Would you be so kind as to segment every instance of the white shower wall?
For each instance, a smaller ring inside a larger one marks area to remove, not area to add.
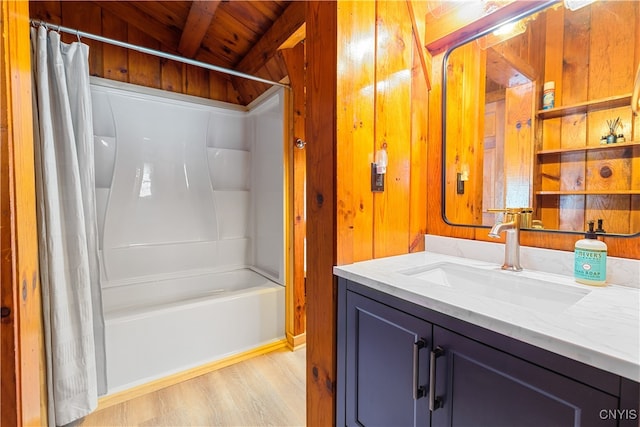
[[[184,272],[221,271],[250,266],[283,284],[284,235],[283,230],[283,89],[277,90],[248,110],[232,105],[96,78],[91,80],[95,142],[97,206],[103,266],[103,286],[120,285],[150,277]]]
[[[283,212],[284,208],[283,179],[283,163],[284,159],[283,144],[283,90],[281,89],[264,102],[252,109],[247,118],[247,128],[250,134],[248,139],[252,142],[251,150],[253,157],[260,160],[252,164],[251,197],[254,215],[252,226],[253,245],[252,249],[253,263],[255,267],[278,283],[284,284],[283,272],[284,268],[284,231]],[[280,245],[274,246],[274,242],[280,241]]]

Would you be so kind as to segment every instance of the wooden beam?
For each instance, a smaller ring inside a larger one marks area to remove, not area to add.
[[[301,4],[306,8],[307,36],[306,40],[307,58],[307,118],[305,127],[307,140],[307,345],[307,426],[324,426],[335,425],[336,358],[336,286],[332,271],[337,255],[336,207],[337,89],[337,16],[338,2],[321,1],[293,2],[292,5]]]
[[[415,2],[412,0],[406,0],[412,24],[413,30],[414,41],[418,47],[417,51],[422,68],[427,90],[431,90],[430,72],[431,61],[430,54],[427,59],[427,53],[423,43],[424,37],[424,18],[419,18],[419,16],[425,17],[424,9],[426,6],[426,2]]]
[[[285,40],[279,48],[281,50],[293,48],[306,38],[306,24],[303,23],[287,40]]]
[[[220,0],[197,0],[192,2],[191,6],[180,40],[178,48],[178,52],[184,56],[190,58],[194,58],[209,27],[214,16],[215,12],[220,4]]]
[[[168,27],[157,21],[150,16],[134,6],[133,2],[111,1],[95,1],[101,8],[114,14],[152,38],[158,41],[169,51],[176,52],[180,38],[180,34],[178,30],[172,27]]]
[[[524,13],[538,6],[550,2],[537,0],[527,1],[501,0],[496,2],[491,2],[494,8],[486,10],[483,2],[456,2],[454,7],[446,10],[439,14],[428,14],[426,19],[425,44],[428,50],[433,54],[439,53],[454,43],[480,33],[505,19]]]
[[[278,50],[283,43],[291,37],[305,22],[305,2],[297,1],[292,1],[282,14],[265,33],[262,37],[242,59],[236,66],[236,70],[249,74],[253,74],[265,64]]]
[[[504,46],[501,46],[496,48],[492,47],[486,50],[487,58],[487,78],[504,87],[511,87],[536,81],[538,77],[537,72],[525,61],[509,48]]]

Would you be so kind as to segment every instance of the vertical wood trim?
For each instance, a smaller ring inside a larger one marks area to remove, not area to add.
[[[307,424],[313,426],[327,426],[335,424],[336,327],[336,308],[335,285],[331,267],[336,263],[336,166],[336,139],[337,23],[337,2],[310,1],[306,4],[307,46],[307,117],[306,126],[307,148],[307,301],[307,405]]]
[[[299,43],[291,48],[282,50],[283,57],[288,70],[293,100],[292,104],[293,126],[293,132],[284,149],[292,152],[293,164],[292,203],[293,235],[293,252],[292,311],[292,315],[287,323],[287,337],[295,337],[305,332],[306,328],[305,275],[305,267],[304,263],[306,230],[305,205],[306,155],[306,149],[299,149],[295,147],[295,142],[298,138],[306,141],[305,130],[306,109],[305,102],[305,43]]]
[[[0,220],[2,261],[0,265],[2,281],[1,285],[2,305],[10,304],[11,316],[2,320],[2,420],[5,425],[5,418],[16,425],[46,425],[44,395],[41,390],[44,382],[41,300],[38,266],[33,134],[31,71],[28,3],[19,1],[3,1],[1,6],[2,36],[2,118],[3,126],[2,137],[0,186],[2,208]],[[6,399],[15,406],[8,406]]]
[[[284,274],[285,296],[285,335],[290,348],[295,348],[295,342],[294,325],[296,314],[294,301],[295,283],[294,269],[295,265],[294,258],[294,173],[294,162],[292,141],[294,132],[294,118],[293,114],[294,94],[292,90],[285,89],[283,93],[283,158],[283,220]]]
[[[17,374],[17,357],[15,345],[16,335],[16,322],[15,309],[17,305],[13,277],[13,267],[11,207],[12,196],[10,189],[9,138],[12,131],[10,104],[11,83],[7,76],[10,71],[9,64],[7,40],[10,27],[8,17],[11,5],[7,2],[1,2],[0,7],[0,21],[2,25],[2,37],[0,41],[0,104],[1,108],[0,123],[0,303],[3,308],[8,308],[12,311],[10,316],[2,319],[0,325],[0,418],[3,424],[12,427],[22,424],[19,408]]]

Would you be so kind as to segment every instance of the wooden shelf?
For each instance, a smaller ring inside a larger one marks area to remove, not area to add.
[[[640,195],[640,190],[577,190],[573,191],[555,190],[544,190],[540,191],[536,191],[535,194],[539,196],[552,195]]]
[[[630,147],[640,147],[640,141],[632,141],[630,142],[618,143],[602,145],[597,145],[582,147],[566,148],[543,150],[537,151],[536,154],[540,156],[542,155],[555,154],[567,153],[574,152],[583,152],[590,151],[605,150],[620,149]]]
[[[627,106],[630,106],[631,102],[631,94],[624,95],[588,101],[571,105],[563,106],[545,110],[538,110],[537,115],[540,119],[550,119],[575,114],[580,114],[605,109],[609,109]]]

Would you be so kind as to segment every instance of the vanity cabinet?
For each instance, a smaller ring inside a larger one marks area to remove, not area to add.
[[[399,425],[408,426],[428,426],[430,413],[425,396],[427,391],[429,375],[428,356],[431,346],[432,325],[423,320],[349,291],[346,295],[347,336],[346,345],[347,366],[346,375],[346,425],[385,426]]]
[[[338,334],[337,425],[398,426],[623,426],[638,425],[638,402],[640,398],[640,385],[615,375],[411,303],[339,277],[338,296]],[[430,386],[434,390],[433,397],[429,395]],[[430,399],[434,410],[430,411]]]

